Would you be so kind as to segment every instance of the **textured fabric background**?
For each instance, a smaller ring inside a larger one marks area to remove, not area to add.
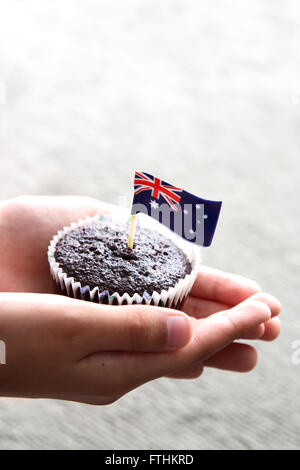
[[[53,0],[46,2],[35,0],[0,0],[0,152],[1,164],[0,199],[26,194],[81,194],[101,198],[109,202],[125,202],[131,194],[132,175],[135,167],[155,174],[196,194],[225,201],[213,246],[205,251],[205,263],[254,278],[266,290],[279,297],[283,305],[283,331],[279,340],[270,344],[259,344],[259,364],[254,372],[244,375],[208,370],[197,381],[174,381],[165,378],[146,385],[106,408],[48,400],[0,399],[0,447],[4,449],[142,449],[227,449],[296,448],[300,446],[300,367],[292,364],[292,342],[300,338],[299,295],[299,246],[300,54],[300,5],[298,0],[209,0]]]

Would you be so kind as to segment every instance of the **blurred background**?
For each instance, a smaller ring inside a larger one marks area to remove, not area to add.
[[[0,0],[0,200],[26,194],[45,195],[88,195],[114,203],[131,198],[134,169],[144,170],[200,196],[224,201],[219,223],[212,246],[204,251],[205,264],[251,277],[282,301],[282,336],[274,343],[257,344],[260,362],[253,372],[242,375],[207,369],[199,380],[189,381],[162,379],[146,385],[106,408],[48,400],[0,399],[0,448],[5,449],[244,449],[294,449],[300,446],[299,366],[292,362],[292,342],[300,338],[299,295],[299,249],[300,53],[300,5],[298,0],[211,0],[207,2],[196,0],[63,0]]]

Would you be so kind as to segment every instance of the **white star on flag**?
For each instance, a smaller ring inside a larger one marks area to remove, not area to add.
[[[159,208],[159,204],[154,200],[151,200],[150,203],[151,208],[155,209]]]

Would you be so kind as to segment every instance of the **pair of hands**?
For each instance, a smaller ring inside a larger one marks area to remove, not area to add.
[[[6,343],[7,352],[6,365],[0,365],[0,396],[11,396],[64,399],[94,404],[107,404],[112,403],[131,390],[151,380],[164,376],[176,378],[195,378],[201,375],[204,367],[213,367],[225,370],[244,372],[254,369],[257,359],[256,351],[251,345],[234,342],[238,339],[271,341],[277,337],[280,331],[280,323],[278,317],[281,307],[277,299],[268,294],[262,293],[256,283],[246,278],[205,267],[201,269],[181,312],[166,308],[136,305],[132,306],[118,306],[99,305],[52,294],[53,288],[46,252],[50,240],[59,229],[81,218],[112,209],[109,205],[90,198],[74,197],[22,197],[3,202],[0,208],[0,339]]]

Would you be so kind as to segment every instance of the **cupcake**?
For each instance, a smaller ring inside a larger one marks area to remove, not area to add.
[[[187,242],[182,241],[166,235],[161,225],[151,219],[155,229],[144,223],[138,225],[135,235],[133,249],[129,249],[127,245],[128,233],[128,223],[121,222],[110,216],[96,216],[75,223],[58,232],[49,245],[48,256],[51,271],[55,284],[57,292],[75,298],[101,303],[117,305],[134,304],[149,304],[170,307],[179,309],[192,286],[196,276],[199,265],[199,251],[187,246]]]

